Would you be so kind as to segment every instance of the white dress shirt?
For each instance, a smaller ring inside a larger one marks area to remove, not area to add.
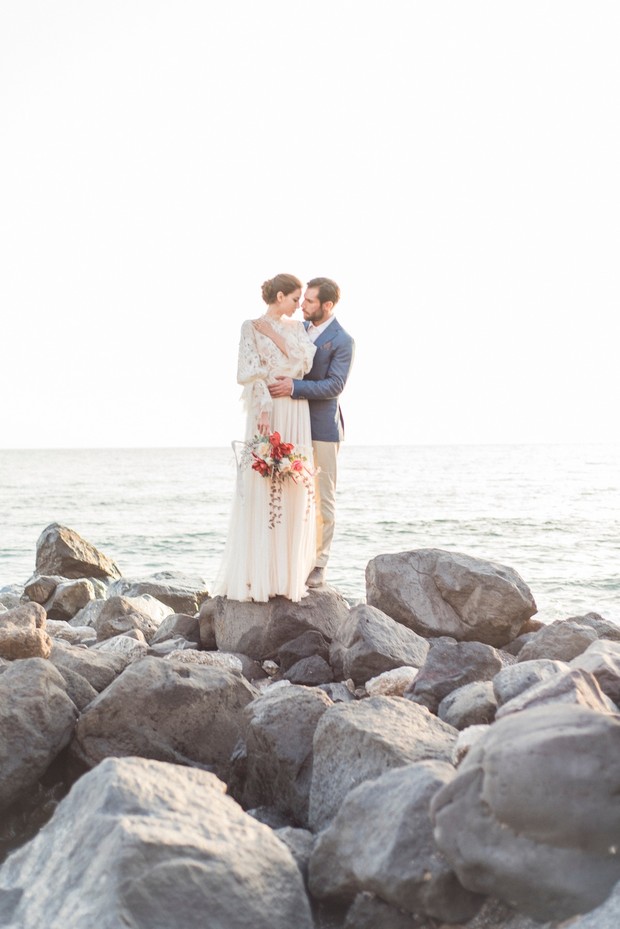
[[[335,317],[331,316],[326,322],[322,323],[318,326],[316,326],[311,322],[307,330],[307,333],[310,339],[313,343],[317,340],[320,334],[333,322]]]

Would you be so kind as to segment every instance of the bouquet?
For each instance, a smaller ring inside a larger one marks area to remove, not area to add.
[[[304,485],[308,493],[307,514],[314,494],[314,481],[315,470],[307,465],[307,457],[295,451],[295,446],[291,443],[282,442],[280,434],[275,432],[266,436],[256,435],[252,441],[246,443],[241,464],[251,464],[251,469],[270,480],[270,518],[269,525],[271,529],[281,521],[282,511],[281,499],[283,482],[289,479]]]

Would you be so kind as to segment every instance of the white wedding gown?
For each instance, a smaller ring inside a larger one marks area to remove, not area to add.
[[[266,601],[271,597],[280,595],[297,602],[307,594],[306,580],[315,563],[315,547],[316,535],[314,501],[303,482],[287,477],[282,481],[281,520],[270,528],[270,478],[261,476],[247,463],[239,469],[227,540],[220,570],[212,592],[239,601]],[[264,411],[269,411],[270,431],[280,433],[282,442],[293,443],[297,452],[306,456],[309,468],[313,467],[312,448],[308,402],[303,399],[271,398],[267,387],[278,375],[301,379],[311,368],[315,348],[300,321],[269,321],[286,340],[288,357],[267,337],[256,331],[251,321],[243,322],[239,348],[237,380],[244,385],[243,397],[247,413],[245,441],[252,440],[256,434],[259,415]]]

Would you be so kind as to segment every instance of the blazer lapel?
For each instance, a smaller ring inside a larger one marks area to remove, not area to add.
[[[324,343],[332,341],[340,330],[337,320],[335,318],[323,332],[322,331],[314,343],[317,348],[321,347]]]

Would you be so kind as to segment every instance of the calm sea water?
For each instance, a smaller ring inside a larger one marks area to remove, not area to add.
[[[338,523],[329,569],[329,582],[351,600],[365,598],[365,565],[378,554],[432,546],[498,561],[517,570],[533,591],[543,621],[594,611],[620,622],[620,446],[498,446],[358,447],[343,445],[339,458]],[[54,521],[70,526],[115,560],[125,576],[138,577],[168,569],[214,579],[224,542],[235,478],[234,457],[229,449],[201,449],[0,451],[0,586],[24,582],[33,571],[36,541],[43,528]]]

